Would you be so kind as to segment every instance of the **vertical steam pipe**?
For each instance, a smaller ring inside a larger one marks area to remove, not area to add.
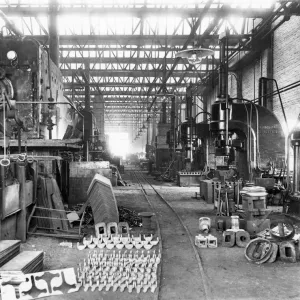
[[[225,118],[225,144],[226,150],[225,148],[226,154],[229,154],[228,145],[229,147],[229,112],[228,93],[228,69],[227,54],[228,44],[228,40],[226,37],[225,41],[224,49],[224,58],[223,56],[224,62],[224,70],[225,68],[224,77],[224,89],[226,105]]]

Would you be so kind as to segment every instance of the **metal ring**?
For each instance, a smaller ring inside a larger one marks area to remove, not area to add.
[[[4,158],[0,160],[0,165],[4,167],[6,167],[10,165],[10,160],[5,158]]]
[[[279,220],[275,220],[271,221],[269,232],[272,238],[273,238],[278,241],[283,241],[290,240],[294,237],[295,233],[295,229],[293,224],[294,223],[287,219],[277,219]],[[280,223],[282,227],[283,225],[283,234],[282,236],[282,232],[279,231],[279,225]],[[288,229],[288,231],[284,231],[284,227],[286,229]],[[273,230],[277,227],[278,230]]]
[[[19,160],[17,161],[24,162],[26,159],[26,154],[19,154],[17,158]]]
[[[246,259],[250,262],[254,263],[259,264],[263,263],[269,259],[273,251],[272,243],[268,240],[261,238],[257,238],[249,242],[245,249],[245,252],[244,252]],[[254,253],[260,254],[260,256],[255,258]],[[260,250],[259,252],[257,251]]]
[[[28,156],[27,158],[27,162],[31,164],[32,162],[33,164],[34,160],[33,156]]]

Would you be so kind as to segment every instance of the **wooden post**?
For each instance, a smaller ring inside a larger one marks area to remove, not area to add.
[[[26,179],[25,174],[25,166],[19,165],[16,166],[17,170],[17,178],[20,184],[19,203],[19,207],[21,210],[17,215],[17,226],[16,237],[22,241],[22,242],[26,242],[26,204],[25,183]]]

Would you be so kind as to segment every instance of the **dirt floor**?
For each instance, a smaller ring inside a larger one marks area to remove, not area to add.
[[[300,299],[300,263],[283,263],[278,260],[272,264],[255,265],[248,262],[244,256],[244,249],[236,247],[230,248],[222,247],[221,243],[217,249],[198,249],[203,267],[208,291],[209,299]],[[204,299],[202,281],[196,265],[183,268],[185,263],[177,260],[176,255],[180,251],[186,254],[187,261],[192,253],[182,245],[173,246],[172,240],[176,234],[181,234],[176,231],[176,226],[168,221],[168,217],[166,214],[164,225],[169,234],[163,244],[163,253],[169,251],[167,260],[162,263],[172,267],[163,272],[161,299],[183,299],[188,300]],[[212,206],[201,200],[192,198],[199,189],[194,187],[179,187],[172,183],[167,183],[152,181],[157,189],[180,216],[193,237],[199,233],[198,224],[198,219],[204,215],[214,219],[215,213]],[[30,237],[26,243],[22,245],[22,250],[43,250],[45,254],[45,270],[58,269],[70,267],[77,268],[78,264],[88,255],[89,250],[78,251],[76,246],[71,249],[59,246],[61,240],[49,238],[40,238]],[[139,212],[150,210],[149,204],[143,199],[139,186],[133,182],[131,177],[125,174],[124,178],[131,185],[126,187],[119,187],[114,189],[118,204]],[[153,294],[149,292],[140,294],[124,292],[85,292],[81,290],[76,293],[60,296],[47,297],[43,299],[125,299],[157,299],[157,293]],[[212,227],[211,233],[220,238],[220,234]],[[156,232],[155,224],[152,230]],[[171,245],[173,249],[167,249]]]

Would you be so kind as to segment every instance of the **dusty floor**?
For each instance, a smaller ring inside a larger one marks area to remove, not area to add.
[[[300,299],[300,263],[288,264],[277,261],[275,263],[258,266],[247,262],[244,256],[244,249],[236,247],[232,248],[220,247],[216,249],[198,249],[204,270],[205,278],[208,285],[210,299]],[[177,259],[178,250],[183,252],[187,260],[193,255],[189,249],[179,244],[174,246],[174,235],[182,234],[176,231],[176,224],[169,223],[167,214],[163,223],[166,231],[166,239],[163,243],[163,252],[167,253],[167,258],[163,263],[166,267],[163,272],[161,299],[204,299],[202,282],[196,265],[183,267],[185,263]],[[207,205],[204,201],[191,198],[199,188],[188,188],[178,187],[173,184],[152,181],[158,190],[181,217],[193,237],[199,233],[198,226],[198,219],[202,216],[214,217],[213,205]],[[22,249],[45,250],[45,270],[75,267],[87,256],[89,250],[79,251],[75,248],[70,249],[59,246],[61,240],[55,239],[30,237],[26,244],[22,245]],[[125,174],[124,178],[132,186],[115,188],[115,193],[118,204],[134,210],[138,212],[151,210],[148,204],[143,198],[139,186],[131,181],[131,177]],[[157,299],[157,295],[149,292],[140,294],[124,292],[81,292],[62,296],[48,297],[44,299],[151,299]],[[212,234],[218,234],[212,228]],[[152,230],[156,230],[155,225]]]

